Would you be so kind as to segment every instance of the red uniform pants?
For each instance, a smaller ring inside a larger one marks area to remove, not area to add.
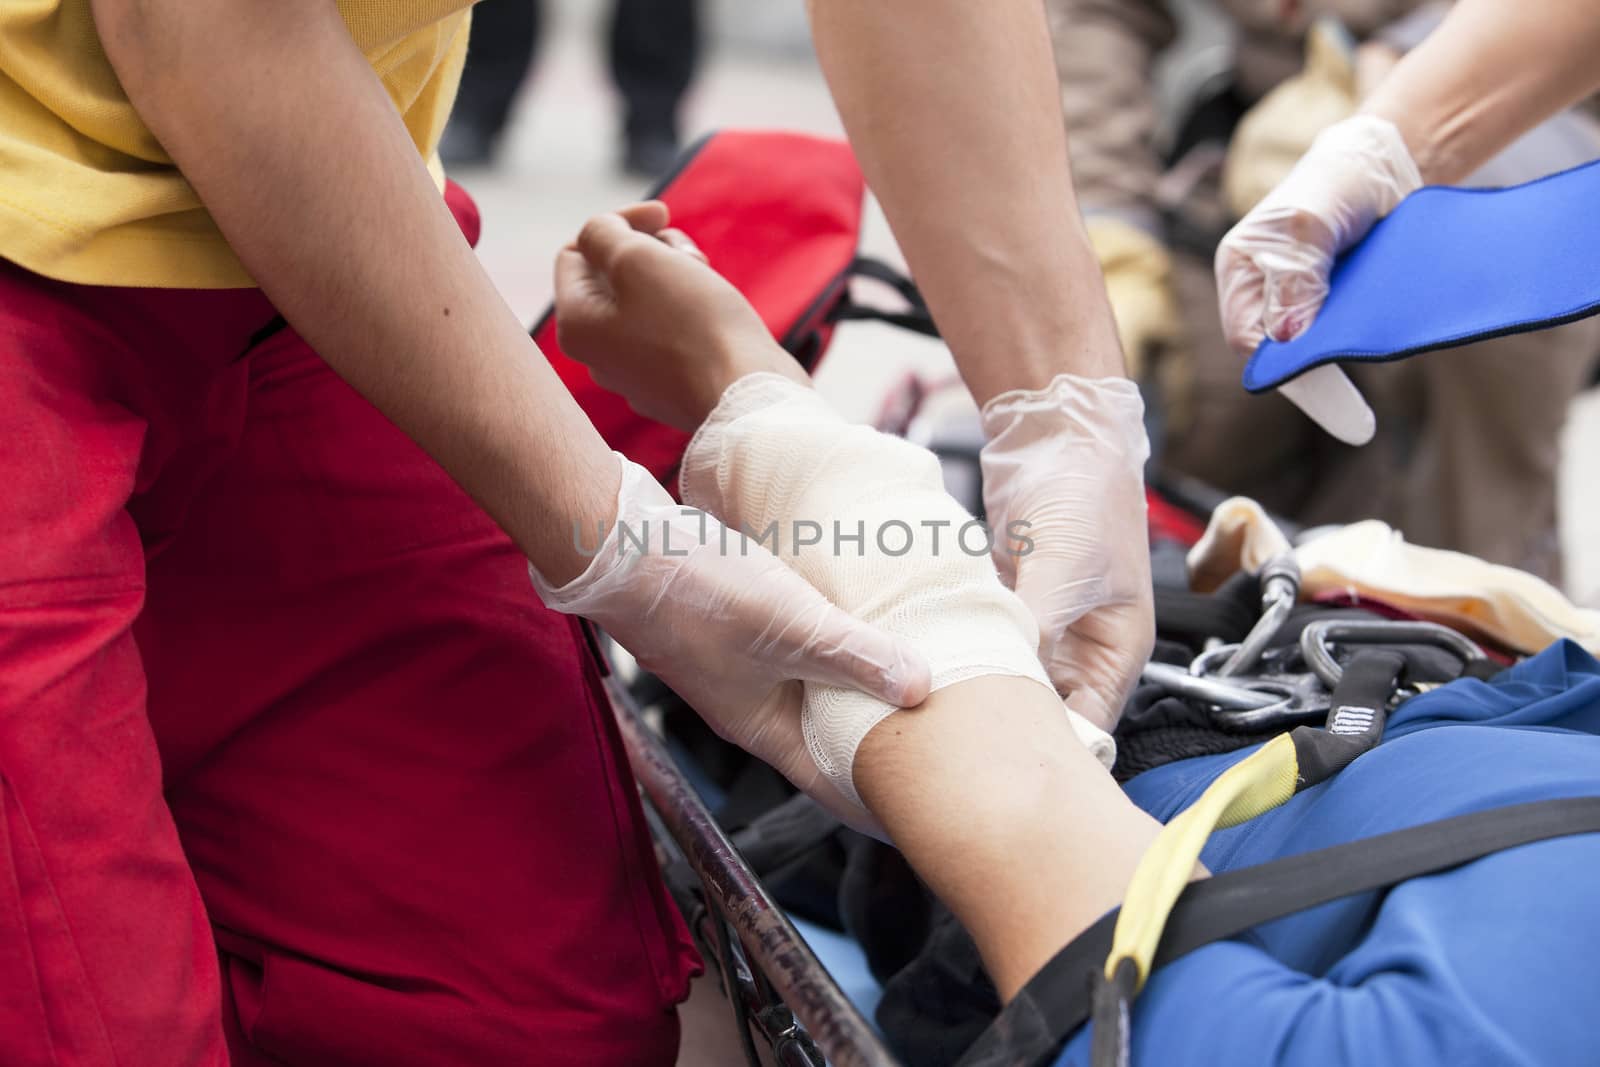
[[[696,961],[657,875],[634,787],[580,630],[533,597],[519,553],[443,472],[287,330],[251,344],[274,312],[256,291],[195,292],[82,287],[49,281],[0,261],[0,1063],[8,1067],[175,1067],[266,1064],[473,1067],[672,1063],[678,1034],[673,1011]],[[452,189],[457,216],[475,237],[472,205]]]

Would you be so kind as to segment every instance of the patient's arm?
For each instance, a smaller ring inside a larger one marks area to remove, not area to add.
[[[987,675],[933,693],[917,711],[890,716],[870,732],[856,754],[855,779],[858,790],[914,868],[971,933],[1002,997],[1008,999],[1062,946],[1119,903],[1141,855],[1161,826],[1129,801],[1111,777],[1079,743],[1047,691],[1023,679]]]
[[[930,664],[932,692],[981,675],[1017,677],[1041,689],[1043,699],[1109,764],[1113,748],[1108,735],[1062,705],[1038,659],[1038,630],[1031,614],[995,573],[987,530],[945,492],[940,465],[930,451],[844,419],[810,388],[775,373],[753,373],[728,386],[684,453],[680,480],[683,502],[716,515],[732,528],[749,531],[837,607],[916,646]],[[808,683],[803,687],[800,726],[809,760],[844,798],[841,814],[860,829],[882,832],[869,811],[860,804],[853,776],[854,755],[870,729],[898,708],[856,690]]]
[[[860,694],[807,684],[801,720],[810,753],[841,795],[860,798],[875,824],[857,820],[893,840],[920,874],[970,930],[1002,995],[1009,996],[1066,942],[1119,902],[1140,856],[1160,826],[1130,803],[1085,744],[1089,727],[1067,711],[1038,664],[1036,628],[1019,600],[1001,586],[987,551],[963,553],[955,528],[971,518],[943,491],[937,462],[926,451],[866,427],[848,425],[801,385],[760,373],[732,384],[685,454],[683,497],[737,525],[781,528],[783,559],[846,610],[912,642],[930,659],[934,692],[920,707],[900,711]],[[864,544],[791,545],[787,539],[796,520],[865,532]],[[873,532],[897,520],[924,542],[899,556],[900,538],[884,550]],[[929,522],[949,523],[938,553],[927,542]]]
[[[1037,633],[1026,609],[998,583],[987,553],[961,555],[946,527],[941,555],[883,556],[869,534],[862,554],[825,545],[795,554],[786,528],[780,554],[835,602],[891,631],[923,636],[938,648],[934,692],[922,706],[902,711],[813,687],[804,698],[822,758],[833,761],[838,792],[856,792],[920,874],[970,930],[1001,993],[1008,997],[1069,939],[1117,904],[1158,824],[1130,803],[1081,739],[1034,655]],[[841,420],[805,390],[806,379],[727,283],[703,264],[638,234],[616,217],[591,223],[557,270],[563,346],[576,358],[599,366],[633,404],[689,426],[706,420],[684,460],[685,501],[704,505],[736,529],[806,521],[873,524],[898,519],[927,537],[924,521],[960,521],[966,514],[943,492],[936,461],[924,450]],[[835,803],[838,793],[796,782]]]

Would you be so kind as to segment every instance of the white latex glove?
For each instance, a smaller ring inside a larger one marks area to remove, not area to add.
[[[994,398],[982,410],[984,429],[989,439],[981,454],[985,509],[995,536],[994,560],[1002,576],[1034,614],[1040,629],[1040,656],[1053,683],[1072,709],[1111,732],[1153,646],[1154,629],[1143,468],[1149,454],[1140,395],[1133,382],[1120,378],[1084,378],[1063,373],[1042,390],[1008,392]]]
[[[1390,121],[1371,115],[1357,115],[1324,129],[1289,174],[1224,237],[1216,256],[1215,267],[1222,321],[1230,344],[1246,358],[1254,352],[1265,336],[1283,342],[1299,336],[1315,318],[1328,294],[1330,273],[1335,257],[1365,236],[1373,224],[1423,183],[1399,130]],[[1372,438],[1376,421],[1370,408],[1339,366],[1327,363],[1280,386],[1278,390],[1333,436],[1349,444],[1363,444]]]
[[[799,787],[838,811],[841,804],[810,758],[800,727],[800,680],[859,689],[898,707],[920,704],[930,689],[930,669],[923,656],[907,643],[845,614],[763,547],[725,529],[715,518],[676,503],[645,469],[617,455],[623,467],[616,519],[586,571],[563,587],[553,587],[529,565],[532,583],[546,606],[597,623],[689,703],[719,735],[771,764]],[[581,550],[593,550],[599,531],[581,532]]]

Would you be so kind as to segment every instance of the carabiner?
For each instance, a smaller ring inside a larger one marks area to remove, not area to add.
[[[1330,690],[1338,685],[1344,669],[1333,656],[1330,645],[1336,644],[1412,644],[1436,647],[1455,654],[1466,664],[1487,658],[1482,648],[1459,632],[1437,623],[1422,621],[1387,620],[1342,620],[1326,619],[1308,623],[1300,636],[1300,650],[1305,663]]]

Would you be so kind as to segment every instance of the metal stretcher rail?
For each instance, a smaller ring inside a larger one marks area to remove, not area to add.
[[[866,1019],[844,994],[751,870],[677,766],[661,739],[644,722],[633,700],[612,675],[607,687],[633,771],[651,808],[684,855],[721,918],[734,930],[749,962],[762,973],[756,980],[767,983],[835,1067],[901,1067]],[[724,974],[731,998],[744,995],[733,987],[736,976]],[[805,1062],[786,1057],[776,1048],[782,1062]]]

